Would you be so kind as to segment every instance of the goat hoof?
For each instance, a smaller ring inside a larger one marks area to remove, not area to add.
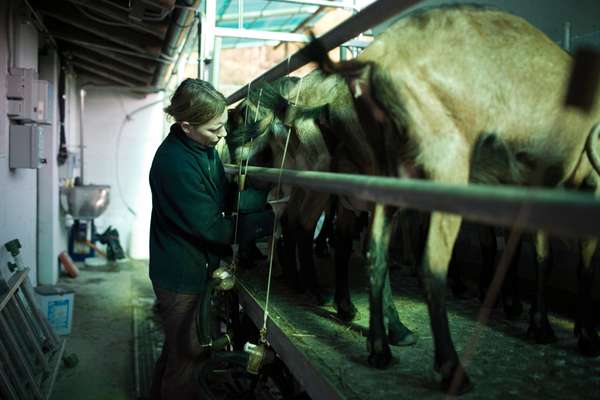
[[[335,304],[338,318],[345,322],[349,322],[355,319],[358,311],[357,309],[351,301],[347,299],[341,300],[336,300]]]
[[[460,396],[472,390],[474,386],[471,382],[463,367],[460,363],[453,365],[447,365],[441,368],[438,367],[434,368],[434,374],[442,390],[449,395],[454,396]]]
[[[410,330],[403,325],[401,327],[393,329],[390,325],[388,336],[389,342],[391,345],[403,347],[407,346],[411,346],[417,343],[417,338],[415,334]]]
[[[539,313],[536,313],[531,316],[530,320],[530,324],[527,333],[527,337],[534,339],[536,343],[541,344],[547,344],[556,342],[556,337],[553,330],[548,321],[547,316],[543,316]]]
[[[375,340],[369,339],[367,343],[369,352],[368,362],[370,366],[380,369],[384,369],[388,367],[391,362],[391,357],[392,359],[390,348],[388,344],[385,340]]]

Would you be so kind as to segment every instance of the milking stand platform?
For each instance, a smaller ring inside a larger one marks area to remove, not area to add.
[[[360,315],[351,325],[337,320],[332,306],[317,307],[309,296],[294,293],[285,287],[280,279],[273,278],[269,307],[268,339],[275,350],[312,399],[445,399],[432,375],[433,345],[425,301],[416,279],[401,269],[392,270],[392,283],[397,308],[402,321],[419,336],[417,344],[410,347],[392,347],[393,362],[386,370],[377,370],[368,365],[365,333],[368,323],[368,307],[367,282],[361,257],[354,255],[351,261],[352,297]],[[448,295],[448,307],[451,333],[460,357],[464,358],[465,349],[474,345],[475,354],[467,370],[475,386],[473,391],[464,395],[464,399],[498,399],[502,398],[556,399],[573,398],[600,399],[600,359],[586,359],[577,353],[576,341],[572,334],[573,322],[554,316],[549,317],[559,341],[549,345],[535,345],[526,338],[528,319],[528,305],[520,320],[511,322],[506,321],[500,308],[493,311],[491,321],[482,329],[477,341],[473,342],[472,336],[476,329],[476,318],[480,304],[478,300],[457,300]],[[238,290],[241,303],[248,315],[258,327],[262,327],[267,281],[267,266],[261,265],[251,270],[238,272]],[[324,259],[318,267],[322,282],[331,279],[331,259]]]

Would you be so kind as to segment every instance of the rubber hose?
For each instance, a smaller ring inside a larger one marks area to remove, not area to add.
[[[246,368],[248,362],[249,354],[245,352],[221,352],[214,354],[204,363],[200,369],[198,377],[198,381],[200,388],[201,394],[203,394],[202,398],[210,400],[218,400],[211,391],[208,385],[208,374],[216,368],[222,369],[221,363],[226,362],[241,367]]]
[[[202,302],[196,316],[196,327],[199,343],[204,347],[211,347],[212,350],[222,350],[227,346],[232,343],[232,333],[226,334],[214,339],[212,337],[212,327],[210,315],[210,304],[213,292],[220,283],[220,279],[211,279],[202,298]]]

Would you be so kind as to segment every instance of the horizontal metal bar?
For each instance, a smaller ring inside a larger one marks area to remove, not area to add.
[[[297,42],[302,42],[306,43],[310,42],[310,38],[307,35],[295,33],[267,31],[248,29],[222,28],[217,27],[215,30],[215,36],[220,37],[224,37],[261,40],[270,41]],[[346,46],[363,48],[368,46],[372,40],[366,39],[355,39],[342,44]]]
[[[502,226],[517,226],[530,231],[542,230],[554,234],[579,237],[600,235],[600,200],[589,194],[564,190],[484,185],[450,185],[431,181],[311,171],[281,170],[281,184],[299,186],[316,191],[336,194],[388,205],[425,211],[438,211],[462,215],[465,219]],[[247,172],[254,179],[273,183],[277,183],[280,175],[280,170],[271,168],[249,167]],[[239,170],[238,166],[226,165],[226,174],[237,174]]]
[[[357,9],[359,8],[350,1],[344,1],[322,0],[271,0],[271,1],[287,3],[291,3],[305,5],[312,5],[332,7],[337,8],[353,9]]]
[[[315,6],[307,6],[305,7],[298,7],[281,9],[258,11],[254,11],[244,12],[243,15],[244,20],[256,18],[269,18],[287,16],[294,16],[298,14],[307,13],[314,13],[319,8]],[[231,13],[229,14],[225,14],[217,18],[217,22],[238,21],[238,13]]]
[[[373,3],[320,37],[319,40],[326,50],[331,50],[341,45],[372,27],[396,15],[408,7],[420,2],[420,0],[380,0]],[[303,66],[311,61],[310,56],[312,52],[311,46],[310,42],[308,45],[294,54],[288,59],[281,62],[255,79],[249,84],[239,89],[227,98],[227,103],[232,104],[243,98],[247,95],[249,85],[256,88],[258,82],[269,82],[281,77]]]
[[[222,37],[230,37],[248,39],[272,40],[294,42],[309,42],[310,38],[303,34],[290,33],[286,32],[265,31],[261,30],[229,28],[215,27],[215,36]]]

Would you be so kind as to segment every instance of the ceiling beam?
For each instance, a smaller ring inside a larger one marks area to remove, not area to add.
[[[102,4],[97,1],[83,0],[67,0],[85,10],[93,17],[101,19],[105,17],[109,19],[107,21],[116,23],[125,24],[129,28],[152,35],[161,40],[165,39],[164,38],[169,24],[162,22],[137,22],[129,18],[127,12]],[[106,27],[111,27],[107,23]]]
[[[41,12],[47,16],[64,23],[77,28],[82,31],[87,32],[122,46],[139,53],[149,53],[153,55],[160,55],[160,49],[161,41],[154,37],[152,38],[126,28],[112,27],[106,30],[106,26],[82,17],[82,15],[75,11],[63,9],[54,10],[42,9]],[[71,33],[78,35],[78,32]]]
[[[81,61],[72,61],[71,63],[76,70],[80,69],[92,74],[102,77],[102,78],[124,86],[135,86],[131,82],[120,78],[111,73],[99,70],[95,66],[91,66]]]
[[[153,74],[156,67],[155,63],[138,58],[116,53],[91,46],[78,45],[75,43],[64,42],[64,46],[61,48],[71,52],[76,52],[84,51],[88,53],[93,53],[93,55],[107,58],[124,66],[139,72],[140,73],[149,75]]]
[[[145,59],[160,63],[168,63],[170,61],[162,57],[137,52],[130,49],[121,47],[115,44],[88,32],[80,31],[74,34],[73,30],[58,21],[51,19],[46,19],[46,25],[51,35],[57,39],[78,45],[87,48],[92,48],[135,57],[141,60]]]
[[[89,64],[106,71],[114,73],[119,76],[133,80],[142,84],[149,84],[152,79],[152,75],[148,75],[144,76],[140,74],[127,69],[120,65],[119,66],[101,61],[96,57],[91,56],[87,54],[78,51],[69,54],[72,60],[78,60],[83,61]]]
[[[168,9],[166,10],[172,10],[175,5],[176,0],[137,0],[142,2],[148,6],[160,10]],[[95,1],[99,1],[121,10],[127,11],[131,11],[131,7],[117,5],[117,4],[110,0],[93,0]]]

